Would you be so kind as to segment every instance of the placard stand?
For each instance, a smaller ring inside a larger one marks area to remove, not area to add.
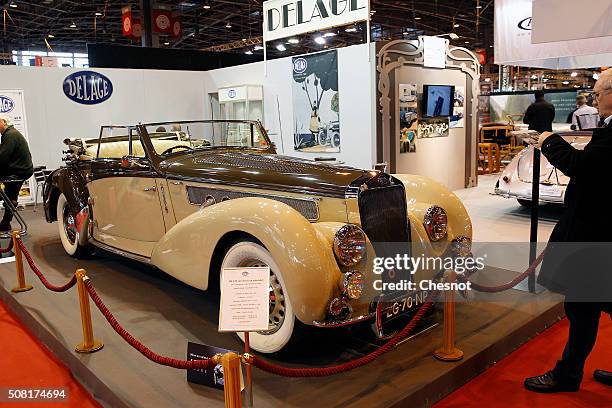
[[[246,407],[253,407],[253,400],[252,377],[252,367],[250,363],[245,363],[246,367],[247,375],[247,380],[245,386],[245,401]],[[245,353],[250,355],[250,347],[249,332],[244,332],[245,348]]]

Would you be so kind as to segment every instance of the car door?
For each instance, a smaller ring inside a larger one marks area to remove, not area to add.
[[[120,250],[143,256],[150,257],[153,247],[166,232],[158,190],[158,176],[146,155],[136,132],[133,128],[112,128],[113,136],[107,138],[101,137],[96,157],[91,163],[91,172],[88,187],[91,199],[92,214],[94,222],[93,229],[93,236],[98,242]],[[125,136],[116,134],[122,130],[126,131]]]

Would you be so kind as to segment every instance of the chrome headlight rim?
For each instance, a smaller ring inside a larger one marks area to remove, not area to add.
[[[358,271],[349,271],[342,276],[340,283],[341,294],[351,300],[355,300],[359,299],[363,295],[365,284],[365,278],[364,274]]]
[[[350,267],[357,265],[362,261],[366,253],[366,237],[365,233],[358,225],[352,224],[346,224],[339,229],[334,236],[333,245],[333,251],[337,261],[343,266]]]
[[[437,205],[432,205],[427,211],[424,217],[423,225],[429,237],[432,242],[438,242],[446,238],[448,234],[448,217],[446,211],[441,207]]]

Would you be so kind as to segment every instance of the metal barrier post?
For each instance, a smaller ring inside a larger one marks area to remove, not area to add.
[[[75,351],[81,353],[92,353],[97,351],[104,347],[103,342],[94,339],[88,292],[84,284],[84,280],[89,279],[84,269],[78,269],[76,272],[78,292],[83,334],[83,342],[79,344],[75,347]]]
[[[455,290],[447,290],[444,294],[444,311],[443,334],[444,338],[442,347],[434,351],[433,355],[438,359],[444,361],[457,361],[463,359],[463,352],[455,346],[455,303],[454,299],[455,295]],[[456,280],[456,273],[452,270],[448,270],[446,277],[446,282],[453,284]]]
[[[13,246],[13,250],[15,257],[16,263],[16,267],[18,286],[12,289],[12,292],[16,293],[28,291],[34,288],[32,285],[26,284],[25,279],[23,264],[23,260],[21,248],[18,243],[20,239],[20,235],[19,231],[13,231],[12,234]]]
[[[225,404],[225,408],[242,408],[240,373],[241,367],[241,360],[240,356],[232,352],[221,355],[220,361],[223,367],[224,386]]]

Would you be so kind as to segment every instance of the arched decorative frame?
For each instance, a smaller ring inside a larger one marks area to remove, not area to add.
[[[378,99],[377,126],[377,162],[387,162],[391,173],[396,172],[396,157],[395,114],[392,109],[397,92],[394,74],[395,70],[407,65],[416,66],[423,66],[424,60],[424,39],[421,35],[417,40],[397,40],[386,43],[377,52],[377,77]],[[465,187],[472,187],[477,185],[477,156],[478,104],[480,69],[480,64],[477,57],[468,49],[461,47],[450,47],[448,39],[446,45],[446,69],[459,70],[466,75],[466,85],[465,128],[466,138]]]

